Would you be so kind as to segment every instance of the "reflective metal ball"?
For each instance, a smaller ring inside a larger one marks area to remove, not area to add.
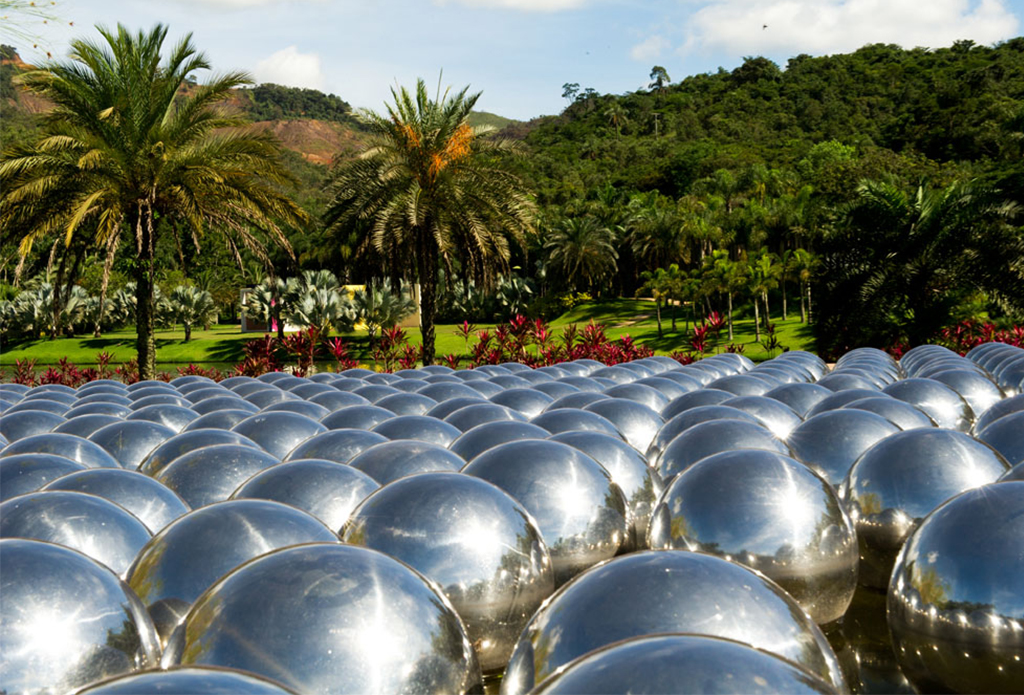
[[[1024,482],[1004,482],[964,492],[933,511],[911,535],[898,556],[888,589],[888,620],[896,656],[905,675],[923,692],[946,691],[987,693],[1019,691],[1024,679],[1024,630],[1021,626],[1024,591]]]
[[[218,444],[193,450],[176,458],[154,474],[155,479],[176,493],[194,510],[201,507],[228,499],[239,486],[255,474],[279,463],[278,458],[260,449],[238,444]]]
[[[29,453],[0,458],[0,503],[16,496],[36,491],[51,481],[68,474],[87,469],[85,465],[69,459],[51,454]]]
[[[192,431],[182,432],[167,440],[151,452],[140,467],[139,471],[151,476],[158,474],[164,467],[182,455],[201,448],[221,444],[235,444],[261,450],[260,446],[247,437],[229,430],[217,429],[204,429]]]
[[[360,453],[378,444],[390,441],[384,436],[375,432],[358,429],[334,429],[323,432],[312,437],[293,449],[284,460],[293,460],[313,458],[324,459],[341,463],[346,463]]]
[[[0,435],[10,442],[37,435],[50,432],[58,426],[66,422],[66,418],[61,415],[44,411],[30,410],[24,410],[20,412],[12,412],[9,407],[0,419]]]
[[[442,471],[458,471],[465,465],[465,461],[456,453],[436,444],[415,440],[395,440],[376,444],[356,456],[348,462],[349,466],[364,473],[382,486],[406,476],[420,473]]]
[[[141,521],[122,507],[103,498],[79,492],[51,491],[30,493],[12,498],[0,504],[0,538],[25,538],[59,544],[79,551],[104,565],[117,574],[123,576],[138,552],[151,537],[151,533]]]
[[[83,492],[101,497],[117,504],[130,512],[146,525],[151,533],[156,533],[177,518],[188,512],[190,508],[176,493],[152,478],[139,472],[117,469],[88,469],[66,475],[47,484],[40,489],[47,491],[58,490]]]
[[[330,430],[339,429],[358,429],[369,430],[384,421],[396,417],[394,413],[383,408],[368,404],[348,407],[337,410],[322,418],[321,424]]]
[[[844,409],[852,409],[868,411],[882,416],[903,430],[922,428],[936,428],[936,423],[923,411],[909,403],[881,394],[877,397],[865,398],[852,401],[840,407]]]
[[[125,421],[105,426],[90,435],[89,440],[97,444],[107,451],[122,467],[131,470],[137,469],[149,454],[162,443],[177,434],[175,430],[154,422],[141,420],[139,421]]]
[[[479,664],[459,619],[447,598],[411,569],[377,551],[339,544],[309,544],[272,552],[233,571],[202,596],[173,635],[164,654],[163,663],[205,664],[237,668],[269,677],[298,692],[314,695],[340,692],[451,693],[482,692]]]
[[[459,437],[463,432],[453,425],[433,417],[422,415],[400,415],[376,425],[371,431],[392,440],[400,440],[404,439],[424,441],[447,447]]]
[[[769,451],[789,456],[790,451],[786,444],[761,425],[739,420],[728,419],[702,422],[687,429],[669,443],[657,460],[657,467],[666,484],[670,483],[671,479],[702,459],[715,454],[738,449],[752,449]]]
[[[283,458],[299,445],[314,436],[327,431],[327,427],[317,421],[297,413],[281,412],[265,413],[261,412],[238,423],[231,430],[247,437],[258,444],[266,451],[279,459]],[[300,456],[304,458],[312,456]]]
[[[966,490],[994,482],[1007,471],[1006,462],[989,447],[962,433],[952,430],[929,428],[906,431],[890,435],[867,450],[850,469],[840,488],[840,494],[856,526],[861,558],[861,583],[876,588],[887,588],[896,556],[908,536],[927,514],[947,500]]]
[[[939,427],[966,432],[970,431],[974,423],[975,415],[965,399],[947,385],[931,379],[909,378],[898,381],[884,389],[884,393],[912,404],[921,409],[933,419]]]
[[[522,504],[536,520],[551,553],[556,585],[560,585],[594,564],[614,556],[626,546],[631,525],[625,495],[601,465],[578,449],[558,442],[541,440],[511,441],[483,452],[464,467],[463,472],[483,479],[498,486]]]
[[[501,695],[521,695],[575,659],[599,648],[627,638],[668,633],[692,633],[733,639],[784,657],[845,691],[845,684],[836,658],[823,633],[787,593],[765,577],[741,565],[701,553],[671,550],[667,551],[644,551],[613,559],[587,571],[555,593],[535,615],[521,635],[501,684]]]
[[[833,486],[838,487],[855,461],[872,446],[886,437],[902,430],[884,417],[871,412],[844,408],[823,412],[811,417],[792,431],[787,441],[795,458],[819,473]]]
[[[1012,467],[1024,462],[1024,411],[1009,414],[995,421],[976,434],[977,438],[990,446],[1000,453]]]
[[[107,568],[74,550],[54,544],[22,539],[0,539],[0,560],[3,570],[0,580],[0,685],[6,693],[66,693],[93,681],[158,666],[160,649],[153,625],[133,591]]]
[[[213,694],[236,695],[297,695],[275,682],[246,672],[230,669],[206,667],[193,667],[143,672],[91,684],[82,690],[76,691],[75,695],[164,695],[170,693],[177,695],[209,695]]]
[[[347,543],[373,548],[402,561],[439,585],[462,619],[484,672],[504,670],[518,635],[542,602],[555,590],[550,554],[532,517],[517,501],[495,486],[480,479],[455,472],[418,474],[390,483],[368,497],[348,520],[341,537]]]
[[[468,462],[489,449],[507,442],[529,439],[545,439],[551,434],[542,428],[525,422],[513,421],[492,421],[474,427],[465,432],[449,446],[452,451]]]
[[[598,414],[612,422],[627,442],[640,452],[646,452],[651,443],[664,423],[662,417],[654,410],[640,402],[621,398],[610,398],[584,406],[585,411]]]
[[[61,456],[81,463],[89,467],[103,467],[116,468],[120,467],[117,461],[106,451],[98,445],[87,439],[68,434],[54,433],[48,433],[25,438],[9,444],[0,453],[0,457],[5,457],[28,453],[46,453]]]
[[[787,384],[775,388],[765,393],[765,396],[778,400],[791,408],[802,417],[806,417],[810,410],[818,403],[833,394],[829,389],[813,384],[795,383],[797,384]]]

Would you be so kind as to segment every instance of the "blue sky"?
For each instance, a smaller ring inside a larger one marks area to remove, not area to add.
[[[909,47],[940,47],[962,38],[986,45],[1024,34],[1024,0],[57,0],[53,11],[61,21],[29,26],[41,48],[63,58],[69,36],[95,35],[93,25],[123,23],[133,29],[148,28],[159,22],[169,26],[171,38],[190,32],[217,70],[246,69],[258,80],[310,87],[337,94],[356,107],[381,108],[393,84],[411,85],[420,76],[433,86],[443,68],[443,84],[484,92],[477,108],[520,119],[559,112],[564,106],[562,83],[572,82],[606,93],[623,93],[646,87],[652,65],[664,65],[674,82],[688,75],[737,67],[747,55],[765,55],[784,67],[788,58],[801,53],[816,55],[851,51],[867,43],[894,43]],[[0,40],[17,45],[26,59],[38,62],[46,56],[2,35]]]

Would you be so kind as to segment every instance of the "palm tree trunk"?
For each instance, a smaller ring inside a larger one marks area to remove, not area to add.
[[[62,292],[62,287],[65,275],[67,255],[67,248],[61,256],[61,260],[58,269],[56,278],[53,284],[53,294],[52,319],[49,339],[54,340],[60,332],[61,324],[61,314],[63,309]]]
[[[677,332],[677,328],[676,323],[677,318],[678,302],[674,299],[669,299],[672,303],[672,315],[671,313],[672,330],[674,333]]]
[[[420,284],[420,321],[422,340],[422,360],[424,366],[433,364],[435,353],[435,337],[434,322],[436,314],[436,287],[437,257],[438,251],[431,234],[421,230],[421,251],[418,255],[419,265],[418,272]]]
[[[120,234],[113,234],[107,243],[107,254],[104,264],[99,301],[99,307],[96,322],[94,328],[94,337],[100,337],[101,333],[101,324],[104,316],[106,296],[109,284],[110,274],[119,244]]]
[[[733,297],[730,291],[728,294],[728,309],[727,313],[728,329],[728,338],[731,343],[734,339],[733,330]]]
[[[186,343],[190,341],[192,329],[192,324],[187,322],[183,324],[184,332],[184,342]]]
[[[809,282],[806,289],[807,303],[807,322],[811,323],[812,321],[811,289]]]
[[[139,380],[147,380],[155,377],[155,360],[156,354],[154,330],[154,320],[155,250],[152,210],[151,205],[147,205],[147,210],[143,212],[143,203],[138,205],[136,227],[138,258],[135,268],[136,290],[136,312],[137,354],[139,374]]]
[[[760,323],[759,306],[757,297],[755,295],[754,299],[755,321],[755,337],[756,341],[760,342]]]
[[[765,324],[765,328],[767,329],[770,323],[770,313],[768,301],[768,295],[766,291],[763,294],[763,299],[765,311],[765,318],[764,316]]]
[[[781,282],[782,298],[782,317],[783,321],[787,320],[787,306],[786,285],[784,277]]]
[[[807,323],[806,302],[805,296],[806,294],[805,289],[802,284],[800,290],[800,301],[801,323]]]
[[[663,337],[663,334],[661,318],[661,300],[656,298],[656,307],[657,327],[658,335],[659,339]]]

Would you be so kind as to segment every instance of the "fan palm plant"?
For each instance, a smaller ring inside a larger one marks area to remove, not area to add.
[[[598,224],[595,218],[587,216],[580,218],[569,218],[564,220],[550,232],[544,246],[550,255],[548,261],[552,271],[560,275],[570,289],[576,289],[582,286],[589,290],[602,280],[616,272],[618,255],[615,246],[615,235],[611,230]]]
[[[182,285],[173,289],[169,302],[176,322],[181,323],[184,329],[184,342],[190,342],[192,329],[196,325],[201,325],[208,322],[210,316],[216,312],[215,304],[210,293],[192,286]]]
[[[522,244],[533,223],[534,206],[520,180],[503,166],[499,157],[482,155],[515,150],[511,142],[482,138],[486,130],[471,127],[466,120],[481,94],[467,94],[467,89],[431,100],[425,83],[420,79],[414,92],[392,89],[394,104],[386,104],[386,115],[366,111],[362,115],[371,133],[372,143],[361,157],[340,167],[334,177],[325,221],[331,231],[342,237],[355,229],[365,231],[369,245],[388,262],[391,270],[420,283],[420,309],[424,364],[433,364],[438,271],[442,263],[449,272],[458,260],[463,272],[486,284],[509,265],[509,240]]]
[[[12,153],[0,165],[0,227],[19,236],[23,258],[37,241],[62,234],[68,246],[78,234],[90,234],[107,255],[101,301],[105,298],[107,275],[123,235],[134,243],[134,274],[137,296],[136,327],[140,379],[153,378],[155,371],[154,321],[155,249],[160,235],[168,233],[196,241],[208,230],[226,234],[232,244],[241,243],[257,256],[267,257],[258,232],[264,232],[284,248],[291,250],[279,223],[298,222],[305,214],[280,192],[280,184],[289,180],[272,137],[244,127],[246,122],[219,107],[232,89],[251,81],[238,71],[214,77],[209,83],[183,94],[180,90],[187,76],[211,66],[187,36],[162,57],[167,28],[159,25],[147,32],[132,33],[121,25],[114,31],[99,29],[102,41],[74,40],[70,59],[24,75],[23,83],[55,104],[45,123],[42,137],[32,148]]]

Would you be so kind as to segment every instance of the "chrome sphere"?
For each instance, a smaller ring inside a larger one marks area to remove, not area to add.
[[[708,405],[690,408],[679,413],[664,423],[646,451],[647,458],[651,465],[657,465],[658,460],[665,449],[675,438],[696,424],[716,420],[739,420],[756,424],[761,424],[759,420],[752,415],[736,408],[722,405]]]
[[[458,471],[465,465],[465,461],[457,454],[439,445],[415,440],[394,440],[374,445],[356,456],[347,463],[350,467],[364,473],[382,486],[406,476],[421,473],[443,471]]]
[[[481,424],[472,428],[465,432],[449,446],[452,451],[468,462],[489,449],[507,442],[530,439],[545,439],[551,434],[542,428],[525,422],[511,421],[494,421]]]
[[[994,482],[1007,471],[1006,462],[989,447],[962,433],[951,430],[931,428],[901,432],[888,436],[867,450],[850,469],[840,488],[840,494],[856,526],[861,558],[861,583],[876,588],[887,588],[896,556],[908,536],[927,514],[944,502],[963,491]]]
[[[283,504],[264,500],[233,500],[198,509],[183,516],[154,536],[139,552],[127,575],[127,581],[150,613],[162,640],[166,641],[171,632],[198,597],[220,578],[243,563],[272,550],[302,543],[337,541],[335,534],[311,515]]]
[[[188,432],[203,429],[214,429],[229,430],[237,424],[252,415],[251,411],[240,409],[230,409],[213,411],[201,416],[187,425],[181,432]]]
[[[90,469],[66,475],[45,485],[42,490],[59,490],[83,492],[101,497],[117,504],[130,512],[146,525],[151,533],[156,533],[177,518],[188,512],[190,508],[176,493],[152,478],[141,473],[119,469]]]
[[[977,438],[989,445],[997,451],[1013,466],[1024,463],[1024,412],[1015,412],[1007,415],[995,421],[977,434]]]
[[[155,479],[176,493],[194,510],[201,507],[228,499],[239,486],[255,474],[279,463],[279,459],[263,450],[239,444],[216,444],[191,451],[176,458],[154,475]]]
[[[549,439],[574,447],[594,459],[606,469],[614,482],[619,486],[626,498],[632,522],[629,541],[627,545],[628,551],[646,547],[647,531],[654,506],[663,489],[663,483],[656,469],[648,465],[644,457],[619,437],[599,432],[570,431],[554,435]]]
[[[34,398],[27,396],[15,405],[9,407],[7,411],[10,415],[21,412],[47,412],[56,415],[63,415],[76,402],[71,398],[71,403],[67,403],[62,400],[58,400],[50,398],[45,398],[46,394],[43,394],[38,397]]]
[[[579,389],[569,384],[556,381],[547,382],[535,384],[533,388],[555,399],[574,393],[582,393]]]
[[[323,406],[332,412],[348,407],[358,405],[368,405],[369,401],[362,397],[349,392],[339,391],[332,388],[331,392],[320,393],[309,398],[309,402]]]
[[[979,417],[975,423],[974,431],[977,433],[982,431],[989,425],[1005,416],[1015,412],[1024,411],[1024,394],[1009,397],[992,406],[981,415]]]
[[[749,374],[733,374],[716,379],[708,384],[708,388],[726,391],[736,396],[758,396],[764,394],[776,386],[771,383]]]
[[[651,443],[664,423],[663,419],[658,413],[647,406],[635,401],[621,398],[610,398],[584,406],[584,411],[599,414],[613,423],[628,443],[640,452],[646,452]]]
[[[821,413],[838,409],[847,404],[861,399],[868,398],[885,397],[885,394],[876,389],[846,389],[846,390],[835,392],[829,396],[823,399],[812,407],[805,416],[805,420],[813,417]]]
[[[135,594],[108,569],[78,552],[62,546],[25,539],[0,539],[0,563],[3,567],[0,584],[0,689],[12,695],[24,693],[66,693],[93,681],[158,666],[160,648],[153,625]]]
[[[912,404],[881,394],[877,397],[865,398],[852,401],[840,407],[844,409],[854,409],[872,412],[885,418],[903,430],[923,428],[933,428],[938,425],[923,411]]]
[[[547,406],[555,400],[551,396],[531,388],[510,388],[492,396],[489,400],[493,403],[511,408],[523,414],[528,418],[532,418],[542,413]]]
[[[13,497],[38,490],[49,482],[68,474],[87,469],[84,464],[51,454],[29,453],[0,458],[0,503]]]
[[[732,640],[703,635],[677,634],[636,637],[604,647],[577,659],[539,685],[534,692],[538,695],[576,695],[586,693],[593,695],[627,693],[656,695],[711,692],[728,695],[791,693],[838,695],[838,690],[830,683],[791,662],[769,652]]]
[[[596,649],[628,638],[667,633],[692,633],[737,640],[788,659],[845,692],[845,685],[837,660],[823,633],[785,591],[763,576],[743,566],[708,554],[673,551],[644,551],[613,559],[589,570],[556,592],[531,620],[519,640],[501,684],[501,695],[522,695],[572,661]]]
[[[801,417],[806,417],[809,411],[818,403],[831,396],[833,392],[824,387],[809,383],[794,383],[777,387],[768,391],[764,395],[779,401],[790,407]]]
[[[592,391],[579,391],[579,392],[556,398],[544,411],[548,412],[560,409],[581,409],[591,403],[609,398],[606,394]]]
[[[423,415],[399,415],[376,426],[372,429],[373,433],[381,435],[391,440],[416,440],[428,442],[444,446],[448,446],[463,433],[457,427],[436,418]]]
[[[9,407],[0,419],[0,433],[7,441],[12,442],[25,438],[50,432],[60,425],[66,422],[66,418],[61,415],[43,411],[31,410],[26,410],[19,412],[12,412]]]
[[[671,399],[653,387],[636,382],[628,384],[622,384],[604,389],[604,393],[613,398],[631,400],[644,405],[655,412],[660,412]]]
[[[261,412],[238,423],[231,430],[247,437],[258,444],[266,451],[279,459],[283,458],[300,444],[314,436],[327,431],[326,427],[315,420],[296,413],[282,412],[261,413]]]
[[[138,552],[151,537],[151,533],[140,520],[118,505],[100,497],[78,492],[53,491],[31,493],[12,498],[0,504],[0,538],[25,538],[54,543],[77,550],[101,563],[118,575],[124,575]]]
[[[76,691],[75,695],[164,695],[171,692],[177,695],[209,695],[217,693],[236,695],[296,695],[277,683],[250,673],[229,669],[205,667],[192,667],[142,672],[91,684],[82,690]]]
[[[247,437],[229,430],[213,429],[204,429],[192,431],[183,432],[167,440],[151,452],[139,469],[142,473],[153,476],[157,474],[167,465],[179,457],[197,449],[210,446],[224,444],[234,444],[248,447],[262,451],[258,444]]]
[[[553,441],[526,440],[506,443],[485,451],[464,467],[463,472],[487,480],[508,493],[526,508],[536,521],[551,552],[556,586],[562,584],[589,567],[618,553],[628,542],[628,529],[632,525],[624,494],[605,469],[591,457],[570,446]]]
[[[321,424],[330,430],[339,429],[358,429],[369,430],[378,424],[396,416],[393,412],[373,405],[368,404],[342,408],[322,418]]]
[[[819,473],[833,486],[839,486],[856,460],[873,445],[890,435],[901,431],[899,427],[883,417],[871,412],[852,409],[840,409],[820,413],[811,417],[794,430],[787,441],[795,458]]]
[[[975,415],[965,399],[947,385],[932,379],[920,378],[909,378],[898,381],[884,389],[884,393],[917,406],[932,418],[940,427],[968,433],[973,426]]]
[[[164,654],[163,663],[206,664],[240,669],[275,679],[295,691],[311,695],[342,692],[379,693],[464,693],[482,690],[479,663],[458,617],[447,598],[407,566],[374,550],[339,544],[310,544],[272,552],[231,572],[199,598],[182,625],[175,631]]]
[[[550,554],[533,519],[521,505],[502,490],[478,478],[454,472],[417,474],[391,483],[369,496],[350,518],[341,535],[343,542],[376,549],[409,565],[441,588],[463,621],[484,672],[499,672],[506,666],[519,633],[543,601],[555,590]]]
[[[458,397],[442,401],[428,411],[426,415],[441,419],[445,419],[451,414],[464,407],[475,404],[481,404],[492,405],[480,395],[473,397]],[[507,409],[511,412],[516,412],[517,419],[521,419],[525,420],[525,416],[521,416],[518,412]]]
[[[318,421],[332,411],[323,406],[304,400],[298,400],[294,401],[286,401],[270,405],[265,408],[260,412],[290,412],[297,413]]]
[[[702,388],[701,389],[687,393],[669,402],[663,409],[660,414],[666,421],[689,409],[702,406],[718,405],[727,400],[736,397],[733,393],[716,389]]]
[[[117,417],[122,419],[133,412],[129,407],[103,402],[93,402],[74,407],[70,409],[64,414],[67,419],[76,418],[85,415],[97,415],[99,414]]]
[[[119,468],[119,464],[105,449],[87,439],[68,434],[54,433],[48,433],[30,437],[10,443],[0,452],[0,458],[28,453],[46,453],[61,456],[83,464],[88,467]]]
[[[403,392],[388,396],[376,402],[377,406],[392,411],[398,416],[423,415],[436,405],[438,401],[417,393]]]
[[[529,422],[546,430],[552,434],[574,431],[585,431],[600,432],[621,439],[619,431],[613,423],[606,418],[595,413],[573,408],[559,408],[554,410],[549,410],[534,418]]]
[[[284,503],[307,512],[317,518],[334,531],[339,530],[358,504],[380,486],[373,478],[350,466],[321,459],[301,459],[275,465],[258,473],[244,483],[232,494],[231,499],[264,499]]]
[[[101,428],[110,424],[123,421],[123,417],[103,414],[83,414],[68,418],[66,422],[60,424],[52,431],[56,433],[70,434],[78,437],[87,438],[96,431]]]
[[[166,426],[176,433],[181,432],[184,427],[199,417],[199,413],[191,408],[172,405],[153,405],[135,410],[125,418],[126,421],[143,420],[157,423]]]
[[[991,407],[1001,401],[1005,396],[1002,390],[987,376],[975,368],[974,370],[966,369],[956,369],[943,371],[933,374],[929,378],[944,384],[962,396],[971,408],[975,415],[979,417]]]
[[[666,483],[695,463],[709,456],[728,451],[742,449],[752,449],[770,451],[789,456],[790,449],[762,425],[743,421],[731,420],[714,420],[700,423],[689,428],[670,442],[657,460],[658,469]]]
[[[286,456],[284,460],[294,460],[311,458],[324,459],[341,463],[346,463],[363,451],[389,440],[381,434],[359,429],[337,429],[326,431],[312,437],[296,447]]]
[[[484,401],[479,401],[458,408],[443,418],[445,422],[455,427],[463,433],[477,426],[488,422],[507,421],[527,422],[527,417],[520,412],[504,406]]]
[[[143,420],[141,421],[125,421],[105,426],[90,435],[89,440],[104,448],[123,468],[135,470],[155,448],[175,435],[177,431],[157,423]]]
[[[746,396],[727,400],[721,405],[738,409],[751,415],[755,418],[778,438],[785,441],[794,428],[803,422],[802,418],[790,407],[775,399],[764,396]]]
[[[793,459],[770,451],[744,450],[721,453],[701,460],[680,473],[660,497],[651,521],[649,543],[654,550],[671,548],[705,552],[755,568],[787,590],[816,623],[826,624],[842,618],[851,601],[857,584],[858,568],[857,535],[835,491],[823,478]]]
[[[910,536],[897,559],[888,590],[888,621],[895,653],[905,675],[923,692],[942,690],[961,692],[1018,692],[1024,682],[1024,630],[1021,625],[1024,590],[1024,482],[1004,482],[964,492],[933,511]]]

